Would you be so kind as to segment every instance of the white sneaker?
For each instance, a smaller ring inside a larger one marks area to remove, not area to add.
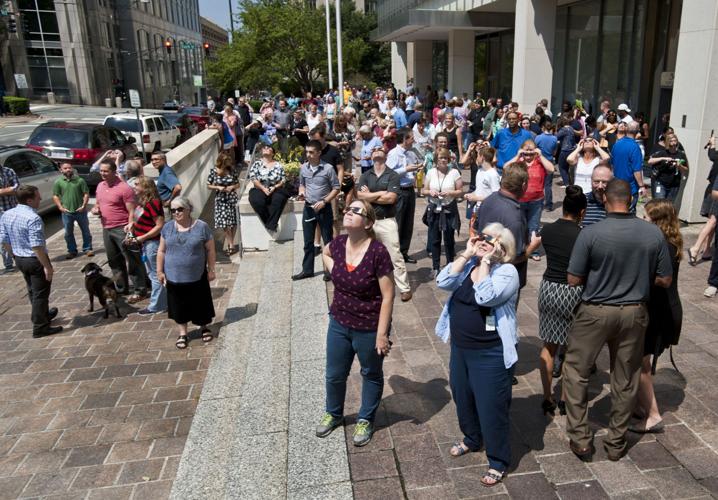
[[[715,296],[718,292],[718,288],[714,286],[708,286],[704,291],[704,296],[707,297],[711,298]]]

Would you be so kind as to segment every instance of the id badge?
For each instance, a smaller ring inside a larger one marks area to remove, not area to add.
[[[486,316],[485,325],[485,330],[488,332],[495,332],[496,330],[496,324],[495,315],[493,309],[492,309],[490,314]]]
[[[659,184],[655,186],[655,194],[658,195],[662,194],[662,186]]]

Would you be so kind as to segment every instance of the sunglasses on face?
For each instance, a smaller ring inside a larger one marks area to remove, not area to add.
[[[176,208],[170,208],[170,212],[173,214],[178,213],[183,213],[185,209],[183,208],[185,207],[178,207]]]
[[[477,236],[478,241],[484,241],[490,244],[494,244],[498,242],[498,237],[493,236],[485,233],[479,233]]]
[[[345,215],[351,213],[365,217],[367,216],[365,209],[361,207],[357,207],[351,206],[345,209],[344,213]]]

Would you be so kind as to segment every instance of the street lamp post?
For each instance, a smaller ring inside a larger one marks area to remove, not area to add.
[[[230,21],[230,25],[232,33],[232,37],[233,36],[234,30],[233,13],[232,8],[232,0],[228,0],[229,6]]]
[[[333,89],[333,64],[332,60],[331,37],[330,8],[330,0],[325,0],[326,33],[327,43],[328,67],[328,81],[329,89]]]
[[[336,18],[337,53],[337,57],[338,63],[337,62],[338,82],[338,94],[340,107],[344,105],[343,101],[344,99],[343,86],[344,84],[343,77],[342,43],[341,38],[341,9],[340,0],[336,0],[335,4]]]

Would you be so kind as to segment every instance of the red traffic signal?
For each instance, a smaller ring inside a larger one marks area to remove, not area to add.
[[[170,39],[166,40],[164,44],[167,52],[167,54],[171,54],[172,50],[172,43]]]
[[[205,57],[209,57],[210,55],[210,44],[207,42],[206,41],[203,45],[204,50],[205,54]]]

